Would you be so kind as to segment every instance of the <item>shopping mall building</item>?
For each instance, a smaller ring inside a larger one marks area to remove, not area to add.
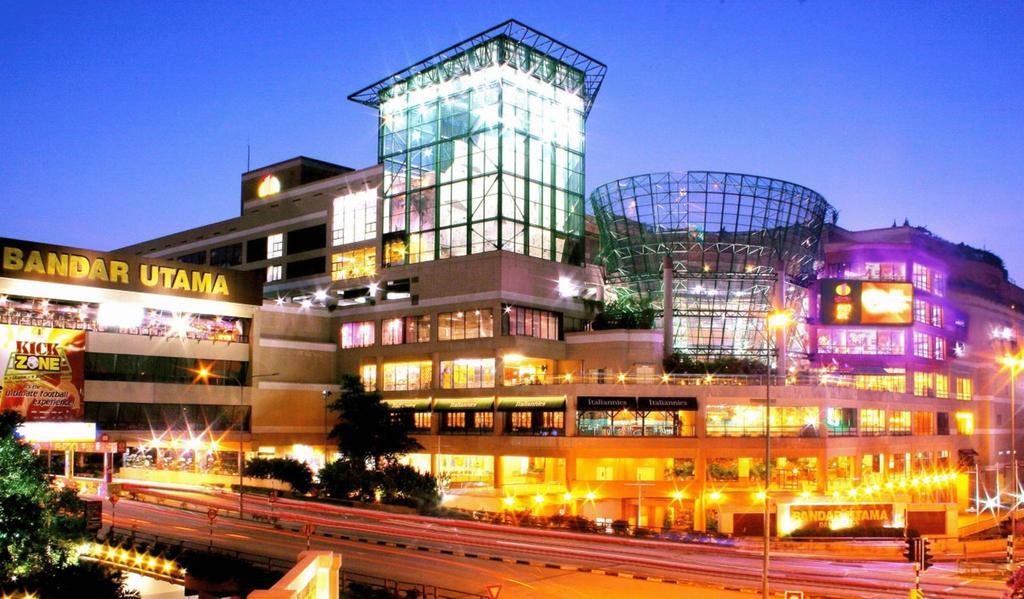
[[[336,394],[342,375],[358,374],[415,433],[423,449],[405,459],[445,480],[447,505],[472,509],[575,513],[647,526],[756,534],[763,530],[764,473],[779,533],[806,526],[909,525],[929,534],[956,534],[958,514],[995,507],[1007,487],[1010,438],[1010,375],[998,358],[1018,352],[1024,290],[1011,283],[1000,258],[909,225],[850,232],[836,225],[836,211],[812,189],[770,177],[714,172],[652,173],[601,184],[584,198],[585,124],[605,74],[604,64],[515,21],[501,24],[349,96],[379,113],[377,164],[357,170],[301,156],[242,174],[240,216],[103,254],[56,248],[52,252],[107,262],[106,280],[43,253],[33,262],[31,244],[5,241],[0,286],[5,352],[17,354],[16,333],[38,341],[84,330],[59,355],[81,354],[80,412],[75,417],[31,412],[29,417],[92,421],[123,477],[211,481],[230,476],[240,441],[247,455],[287,455],[320,464],[328,447],[325,392]],[[772,363],[773,376],[666,371],[666,359],[676,352],[718,365],[725,357]],[[5,360],[4,405],[18,401],[9,384],[24,373]],[[128,283],[112,282],[113,262],[124,262]],[[765,464],[766,423],[772,448]],[[787,315],[769,327],[769,313]]]

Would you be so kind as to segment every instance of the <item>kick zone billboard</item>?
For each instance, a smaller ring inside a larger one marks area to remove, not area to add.
[[[2,377],[0,393],[0,409],[18,411],[29,421],[67,421],[80,420],[83,416],[85,349],[85,331],[26,326],[0,325],[0,373]]]

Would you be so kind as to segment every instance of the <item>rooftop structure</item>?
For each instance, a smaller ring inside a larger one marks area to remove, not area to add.
[[[773,307],[772,293],[783,267],[787,284],[803,288],[814,276],[814,262],[819,258],[822,229],[832,209],[820,194],[796,184],[760,176],[715,172],[693,171],[682,173],[653,173],[622,179],[598,187],[589,196],[601,238],[600,260],[606,268],[606,284],[642,296],[663,311],[663,258],[670,257],[673,271],[674,348],[700,358],[728,355],[743,357],[762,357],[764,316]],[[796,306],[799,289],[787,289],[786,304]]]

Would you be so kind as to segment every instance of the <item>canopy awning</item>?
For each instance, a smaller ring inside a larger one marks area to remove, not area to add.
[[[577,398],[577,411],[618,411],[626,409],[631,410],[637,410],[637,404],[636,397],[596,396],[581,396]]]
[[[492,396],[488,397],[462,398],[446,398],[436,399],[434,403],[434,410],[439,412],[454,411],[486,411],[493,410],[494,406],[495,398]]]
[[[503,411],[553,410],[563,410],[566,402],[565,396],[539,396],[537,397],[503,397],[498,399],[498,410]]]
[[[430,406],[431,402],[430,398],[418,398],[416,399],[383,399],[382,402],[386,405],[389,410],[401,410],[426,411],[430,411]]]

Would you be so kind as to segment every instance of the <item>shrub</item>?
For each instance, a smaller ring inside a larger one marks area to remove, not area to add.
[[[848,528],[833,530],[827,527],[813,525],[809,525],[790,532],[789,536],[794,538],[809,537],[903,537],[905,529],[866,525],[859,525]],[[912,537],[920,536],[916,530],[910,529],[907,533]]]

